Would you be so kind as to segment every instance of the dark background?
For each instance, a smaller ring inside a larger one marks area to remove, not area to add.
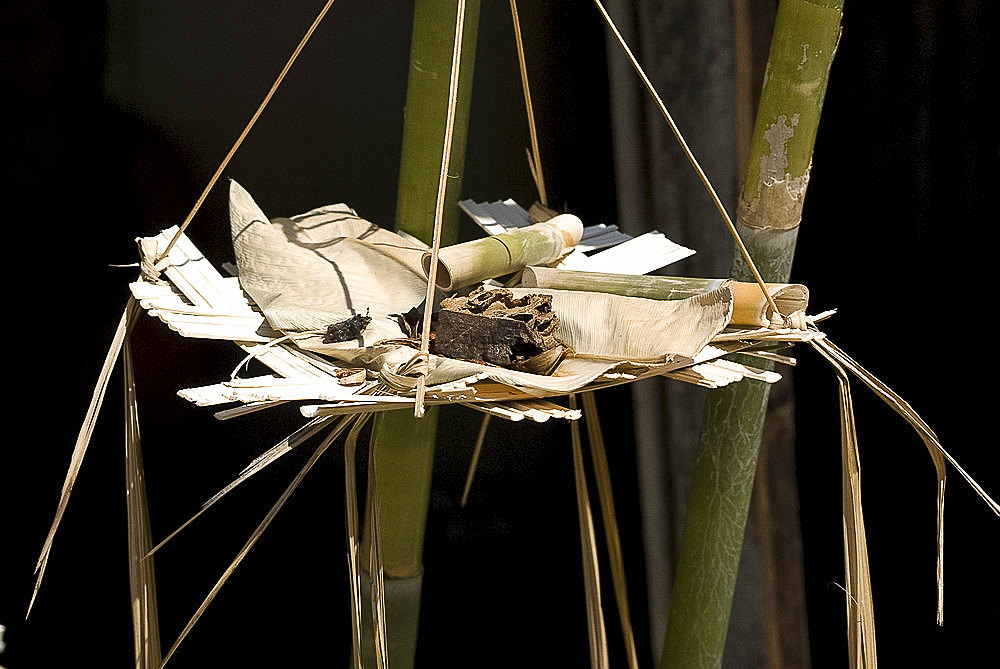
[[[52,517],[72,445],[135,270],[108,267],[135,260],[134,239],[180,221],[322,3],[167,3],[152,9],[130,4],[10,0],[0,11],[4,103],[1,129],[6,249],[2,285],[6,325],[6,438],[0,458],[0,624],[7,626],[4,668],[51,667],[82,659],[110,667],[128,664],[132,653],[125,555],[120,376],[115,376],[31,618],[23,623],[35,560]],[[967,470],[995,496],[1000,490],[992,415],[996,366],[988,349],[996,191],[1000,148],[992,90],[997,85],[997,8],[993,2],[849,2],[817,144],[793,279],[811,287],[812,311],[839,308],[823,331],[912,403]],[[470,411],[447,407],[443,413],[427,536],[420,666],[581,666],[587,655],[567,426],[493,423],[469,507],[457,506],[479,420]],[[288,215],[342,200],[379,225],[392,225],[409,39],[409,2],[337,3],[225,176],[238,179],[270,215]],[[958,667],[991,650],[1000,622],[994,548],[1000,522],[952,471],[946,513],[946,627],[934,626],[935,476],[922,444],[902,420],[854,384],[880,655],[887,666],[941,662]],[[348,634],[341,456],[332,451],[313,472],[192,633],[173,662],[180,666],[347,663]],[[223,423],[174,396],[176,389],[216,381],[229,373],[242,354],[227,342],[185,341],[146,317],[135,335],[144,448],[154,535],[161,537],[300,421],[294,409]],[[616,209],[603,26],[589,3],[552,2],[522,9],[551,199],[591,222],[614,222]],[[795,372],[799,482],[813,666],[845,665],[839,442],[835,376],[805,349]],[[530,201],[534,196],[523,153],[527,138],[506,2],[483,2],[465,188],[468,198]],[[302,448],[220,504],[156,557],[162,634],[167,646],[309,452]],[[648,655],[628,393],[600,393],[642,654]],[[192,226],[191,237],[216,264],[230,259],[224,188],[216,188]]]

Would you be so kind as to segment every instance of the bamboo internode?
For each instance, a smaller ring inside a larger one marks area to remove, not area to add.
[[[579,218],[571,214],[561,214],[545,222],[440,249],[436,278],[437,286],[447,291],[516,272],[530,265],[553,262],[573,248],[582,239],[583,225]],[[430,277],[431,253],[423,255],[423,269]]]

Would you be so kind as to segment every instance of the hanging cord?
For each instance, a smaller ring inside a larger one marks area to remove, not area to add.
[[[613,33],[663,115],[689,161],[697,173],[719,212],[723,217],[736,244],[749,266],[771,309],[771,319],[780,318],[778,309],[739,234],[732,220],[707,176],[687,144],[674,120],[617,28],[600,0],[594,0],[595,4]]]
[[[154,266],[165,258],[191,222],[234,155],[266,107],[300,53],[311,37],[313,33],[332,5],[335,0],[328,0],[288,60],[262,102],[208,183],[193,207],[177,231],[164,250],[155,260]]]
[[[531,144],[530,165],[532,175],[536,183],[539,195],[539,200],[542,205],[548,205],[537,135],[528,78],[522,37],[517,9],[516,0],[510,0],[510,4],[516,42],[519,67],[527,114]]]
[[[424,416],[424,400],[429,357],[429,344],[438,262],[445,196],[450,161],[451,147],[454,127],[462,43],[464,31],[465,0],[458,0],[455,37],[451,67],[448,104],[444,141],[436,202],[430,266],[425,301],[425,312],[421,331],[420,350],[414,360],[419,359],[417,390],[413,415],[418,418]]]

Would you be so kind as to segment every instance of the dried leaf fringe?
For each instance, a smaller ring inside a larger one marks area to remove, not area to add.
[[[639,665],[630,615],[624,562],[611,485],[610,473],[595,398],[593,392],[584,392],[582,397],[588,437],[590,447],[602,516],[617,607],[630,669],[638,669]]]
[[[339,425],[321,443],[293,480],[281,495],[223,573],[185,627],[164,658],[160,666],[164,667],[221,589],[276,516],[285,503],[307,474],[334,441],[342,429],[344,422],[352,419],[352,417],[343,419]]]
[[[609,659],[605,626],[601,602],[600,583],[596,541],[583,461],[580,430],[576,420],[570,423],[573,460],[573,464],[581,544],[590,649],[591,669],[608,669]],[[576,409],[576,394],[569,394],[569,402],[571,409]]]
[[[123,341],[123,359],[125,390],[125,439],[126,497],[129,573],[132,607],[133,632],[136,669],[152,669],[159,666],[161,659],[161,651],[154,569],[153,562],[144,559],[152,543],[143,467],[134,371],[129,337]]]
[[[125,337],[136,321],[141,309],[140,305],[134,298],[130,297],[120,320],[100,373],[87,411],[76,441],[62,489],[56,512],[36,565],[36,581],[26,614],[27,618],[37,596],[51,552],[54,537],[67,507],[72,490],[82,465],[103,401],[110,376],[116,360],[119,356]]]
[[[1000,506],[986,492],[942,446],[938,438],[931,429],[906,401],[844,352],[827,338],[815,338],[809,342],[835,367],[839,366],[853,374],[910,424],[922,439],[934,463],[937,477],[937,589],[938,593],[937,620],[939,625],[943,625],[943,560],[944,510],[946,475],[945,463],[950,464],[986,503],[994,513],[1000,516]]]

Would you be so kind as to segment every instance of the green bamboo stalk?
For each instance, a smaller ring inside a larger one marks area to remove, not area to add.
[[[702,668],[721,665],[769,390],[766,383],[750,380],[710,392],[699,446],[700,450],[672,596],[660,667]],[[738,210],[738,230],[765,281],[788,282],[811,162],[813,148],[828,77],[839,35],[843,0],[781,0],[752,142],[751,156]],[[737,280],[753,280],[740,255],[735,256],[732,273]]]
[[[389,666],[406,668],[414,665],[419,610],[423,544],[432,473],[438,411],[431,406],[419,420],[407,412],[381,412],[373,428],[372,456],[377,462],[368,489],[376,492],[381,560],[385,577],[384,588]],[[415,5],[397,206],[396,227],[430,244],[432,240],[438,187],[443,151],[458,0],[418,0]],[[442,220],[441,245],[452,244],[457,240],[458,205],[464,161],[480,0],[466,0],[461,64],[445,208]],[[375,666],[370,616],[365,616],[365,666]],[[366,511],[362,565],[369,564],[372,528]],[[374,500],[365,502],[370,510]]]

